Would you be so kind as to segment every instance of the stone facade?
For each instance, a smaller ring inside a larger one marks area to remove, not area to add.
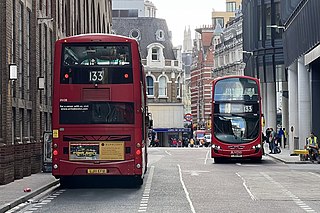
[[[246,61],[243,60],[243,56],[242,33],[242,14],[238,14],[236,18],[228,23],[223,31],[217,30],[218,28],[216,26],[215,35],[213,39],[214,47],[214,56],[215,60],[213,74],[213,78],[230,75],[244,75],[244,70],[246,62],[250,59],[251,55],[246,53]]]

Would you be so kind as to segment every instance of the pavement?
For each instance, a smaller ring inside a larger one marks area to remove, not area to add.
[[[59,180],[55,179],[51,173],[45,173],[41,172],[15,181],[5,185],[0,185],[0,213],[3,213],[17,206],[22,203],[30,201],[34,197],[59,184]],[[277,160],[282,162],[286,164],[308,164],[312,162],[308,161],[300,161],[300,156],[291,156],[289,149],[282,149],[282,152],[278,154],[270,154],[266,153],[266,155]],[[26,189],[30,189],[29,193],[23,190],[29,191]]]

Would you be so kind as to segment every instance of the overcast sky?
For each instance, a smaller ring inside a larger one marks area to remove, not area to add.
[[[183,41],[183,34],[185,27],[191,26],[190,27],[193,39],[194,37],[194,28],[204,25],[212,25],[211,16],[212,9],[215,9],[215,11],[225,11],[226,4],[224,0],[199,0],[195,1],[185,0],[151,0],[157,8],[157,18],[162,18],[166,20],[168,26],[170,31],[172,31],[172,40],[174,46],[182,45]]]

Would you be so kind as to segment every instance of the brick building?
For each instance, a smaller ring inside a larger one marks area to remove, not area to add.
[[[60,38],[67,36],[84,33],[92,33],[96,32],[107,33],[111,32],[111,0],[41,0],[37,1],[31,0],[2,0],[0,3],[0,36],[2,40],[1,44],[0,59],[0,146],[0,169],[3,169],[2,164],[10,164],[10,158],[6,158],[4,155],[10,153],[2,148],[23,144],[37,143],[41,142],[42,135],[44,131],[51,130],[51,95],[54,41]],[[9,64],[17,64],[17,80],[9,80]],[[9,180],[0,176],[0,183],[7,182],[2,180]],[[39,78],[44,84],[39,84]]]
[[[193,56],[193,62],[190,73],[191,75],[191,84],[190,88],[191,92],[191,113],[193,117],[193,123],[194,129],[207,129],[211,128],[210,125],[211,103],[211,91],[212,71],[214,63],[213,52],[213,48],[212,41],[214,30],[211,26],[204,26],[195,30],[198,32],[199,37],[195,39],[195,42]]]

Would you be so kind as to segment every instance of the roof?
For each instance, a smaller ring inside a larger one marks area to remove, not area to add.
[[[112,29],[115,33],[119,35],[130,36],[130,32],[133,30],[140,30],[140,40],[138,40],[141,52],[141,56],[144,60],[147,56],[147,46],[153,43],[161,43],[164,47],[164,51],[163,49],[165,59],[176,60],[173,50],[173,47],[171,39],[171,33],[168,29],[167,25],[166,20],[152,17],[137,17],[133,18],[112,18]],[[156,40],[156,34],[158,30],[162,30],[164,34],[164,40]]]

